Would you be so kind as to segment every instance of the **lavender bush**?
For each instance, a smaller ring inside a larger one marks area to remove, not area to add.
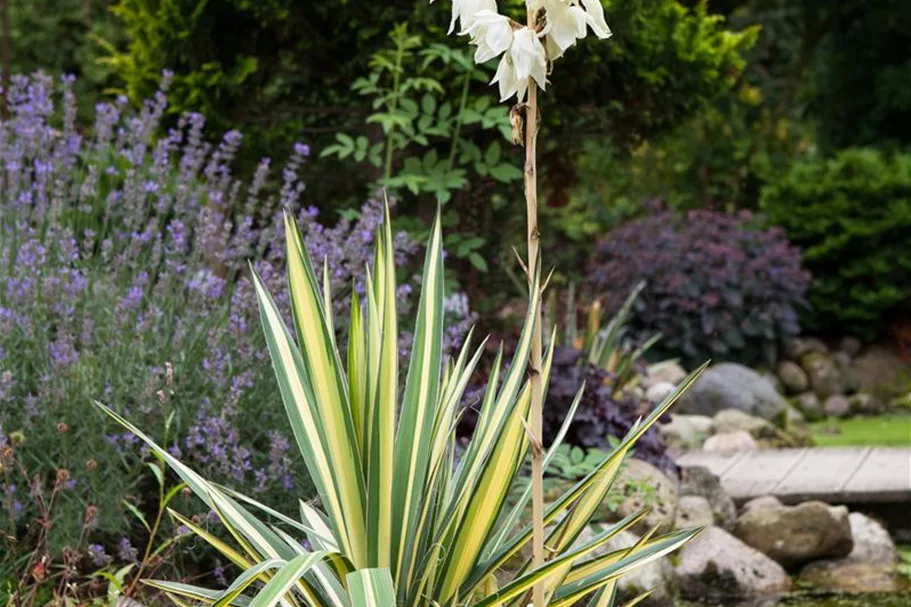
[[[618,309],[632,288],[641,281],[647,282],[630,315],[629,325],[643,340],[660,332],[662,338],[652,350],[660,356],[682,356],[691,367],[711,358],[749,363],[773,363],[781,345],[799,332],[797,308],[807,305],[804,296],[810,282],[810,275],[802,267],[800,250],[790,245],[783,231],[777,228],[763,229],[749,212],[734,214],[705,211],[692,211],[683,216],[664,211],[629,223],[612,232],[600,242],[588,272],[591,285],[607,298],[609,313]]]
[[[298,143],[276,180],[270,159],[263,159],[250,181],[239,180],[229,167],[243,136],[229,131],[217,146],[205,142],[203,115],[186,114],[170,130],[164,127],[168,74],[156,96],[133,111],[125,98],[97,106],[94,126],[84,131],[76,124],[72,78],[61,79],[62,103],[55,103],[53,79],[38,74],[14,77],[10,92],[11,114],[0,128],[0,429],[20,433],[19,455],[47,475],[66,468],[70,478],[60,506],[61,520],[74,522],[55,527],[55,546],[75,539],[84,508],[97,507],[92,537],[79,540],[97,552],[103,542],[115,554],[125,521],[121,500],[128,499],[141,509],[146,506],[140,481],[143,471],[135,438],[111,427],[90,405],[94,398],[112,405],[146,429],[158,429],[158,438],[203,473],[253,493],[273,492],[288,499],[307,496],[310,488],[290,456],[288,438],[281,433],[283,412],[261,333],[246,264],[250,259],[285,310],[283,247],[271,246],[281,241],[280,210],[287,207],[302,222],[309,251],[327,260],[337,314],[347,314],[351,287],[360,291],[375,232],[382,218],[382,205],[375,199],[331,227],[317,221],[317,210],[303,205],[298,169],[308,161],[309,147]],[[6,483],[0,474],[0,497],[16,507],[0,509],[0,520],[20,517],[26,489]],[[416,244],[403,232],[395,241],[398,265],[405,269]],[[399,292],[404,307],[411,289],[406,281]],[[454,306],[468,323],[471,315],[461,306]]]

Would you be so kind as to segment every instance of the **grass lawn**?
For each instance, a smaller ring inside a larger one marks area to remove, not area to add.
[[[877,417],[859,417],[841,420],[829,420],[811,424],[811,428],[815,442],[820,446],[911,446],[911,417],[907,414],[891,414]]]

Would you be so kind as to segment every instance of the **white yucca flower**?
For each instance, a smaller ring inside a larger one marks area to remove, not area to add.
[[[474,59],[477,64],[484,63],[502,55],[493,83],[498,84],[502,102],[515,95],[520,102],[524,100],[527,91],[529,78],[533,78],[542,90],[546,88],[548,62],[559,58],[580,39],[586,37],[589,27],[601,40],[611,36],[600,0],[526,0],[526,5],[536,13],[544,9],[544,26],[538,31],[519,25],[507,17],[498,13],[495,0],[453,0],[450,33],[454,32],[457,21],[461,27],[459,33],[469,35],[473,44],[477,47]]]
[[[509,52],[504,54],[492,83],[498,83],[501,101],[505,101],[515,95],[520,102],[524,100],[529,82],[529,78],[533,78],[537,84],[542,90],[546,89],[547,79],[547,59],[545,49],[535,32],[526,27],[515,31]]]
[[[515,36],[511,20],[493,10],[484,9],[478,12],[468,19],[473,24],[462,32],[470,35],[472,43],[476,45],[475,62],[479,64],[484,63],[506,52],[513,44]],[[462,17],[463,25],[467,19]]]

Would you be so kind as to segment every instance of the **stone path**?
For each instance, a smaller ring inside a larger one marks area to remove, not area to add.
[[[812,500],[843,504],[911,503],[911,448],[864,447],[850,448],[817,448],[791,449],[745,452],[729,455],[700,452],[689,452],[677,459],[681,466],[705,466],[721,479],[722,486],[735,501],[742,502],[763,495],[774,495],[787,505]]]

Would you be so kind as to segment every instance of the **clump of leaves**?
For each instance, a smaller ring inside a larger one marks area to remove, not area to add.
[[[643,280],[649,281],[634,306],[629,321],[630,328],[644,340],[660,332],[662,340],[652,351],[667,358],[681,356],[686,364],[693,365],[710,358],[748,363],[774,362],[781,345],[799,332],[798,309],[806,307],[805,294],[810,284],[810,274],[803,268],[799,249],[791,246],[781,228],[764,229],[749,211],[734,214],[706,211],[692,211],[683,215],[664,211],[625,224],[602,240],[588,269],[589,281],[606,297],[608,310],[619,308],[632,287]]]
[[[492,76],[487,69],[474,63],[470,52],[440,43],[425,44],[421,36],[409,33],[406,24],[400,24],[390,34],[390,46],[373,54],[370,61],[371,73],[354,81],[351,91],[370,99],[372,111],[365,123],[380,125],[383,137],[373,142],[364,134],[353,136],[345,132],[335,133],[336,141],[322,151],[321,156],[353,160],[371,165],[383,173],[378,185],[394,191],[408,190],[413,195],[428,194],[444,203],[450,200],[454,192],[467,186],[470,179],[489,177],[506,184],[521,179],[523,174],[509,159],[502,157],[503,144],[511,138],[511,126],[507,108],[493,104],[489,96],[473,97],[469,94],[472,83],[486,83]],[[501,136],[482,147],[464,135],[470,128],[497,129]],[[461,93],[454,103],[446,98],[446,77],[461,85]]]

